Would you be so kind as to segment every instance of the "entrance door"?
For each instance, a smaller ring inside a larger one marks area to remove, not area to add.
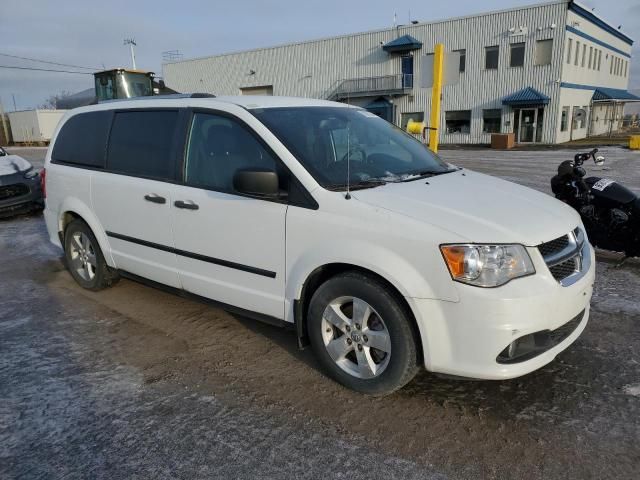
[[[380,97],[375,101],[363,107],[368,111],[378,116],[391,123],[393,123],[393,105],[389,101],[382,97]]]
[[[516,135],[516,143],[538,143],[542,141],[544,111],[544,107],[535,107],[533,108],[526,108],[514,109],[514,132]]]

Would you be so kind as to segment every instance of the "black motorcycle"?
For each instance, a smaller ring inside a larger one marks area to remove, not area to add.
[[[563,161],[558,168],[558,174],[551,179],[551,187],[556,198],[570,205],[578,211],[583,221],[590,241],[594,246],[608,250],[623,252],[628,256],[640,256],[640,198],[628,189],[615,181],[606,178],[592,177],[585,178],[586,172],[582,165],[592,157],[597,166],[603,165],[605,160],[603,156],[596,156],[598,148],[589,152],[575,155],[574,160]]]

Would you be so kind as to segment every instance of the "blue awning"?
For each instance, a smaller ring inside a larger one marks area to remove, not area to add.
[[[390,53],[406,52],[419,49],[422,47],[422,43],[410,35],[406,34],[389,42],[382,46],[383,50]]]
[[[621,101],[640,101],[640,97],[633,94],[626,90],[601,87],[597,87],[594,92],[592,99],[594,101],[612,101],[616,100]]]
[[[502,100],[502,104],[507,105],[515,106],[522,105],[544,105],[549,104],[550,98],[530,86],[505,97]]]

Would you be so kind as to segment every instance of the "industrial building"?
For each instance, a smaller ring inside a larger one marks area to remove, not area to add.
[[[616,131],[621,126],[623,105],[640,99],[627,91],[633,40],[589,9],[573,1],[564,0],[428,23],[415,22],[387,29],[167,63],[162,67],[166,85],[178,91],[213,93],[217,95],[260,94],[323,98],[360,105],[403,128],[410,119],[421,121],[425,111],[430,112],[431,89],[421,87],[418,76],[424,56],[432,53],[436,42],[444,43],[446,51],[460,51],[458,82],[443,88],[440,143],[471,144],[489,143],[491,133],[514,133],[517,143],[557,143]]]

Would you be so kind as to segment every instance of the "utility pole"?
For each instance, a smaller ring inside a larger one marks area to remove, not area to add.
[[[137,46],[136,41],[132,38],[126,38],[128,39],[124,39],[124,46],[129,45],[130,49],[132,68],[134,70],[136,69],[135,54],[134,47]]]
[[[14,112],[17,111],[16,105],[15,94],[12,94],[13,104],[14,108]]]
[[[0,101],[0,116],[4,133],[4,138],[7,145],[8,145],[10,140],[7,126],[6,122],[4,109],[2,103],[1,99]]]

